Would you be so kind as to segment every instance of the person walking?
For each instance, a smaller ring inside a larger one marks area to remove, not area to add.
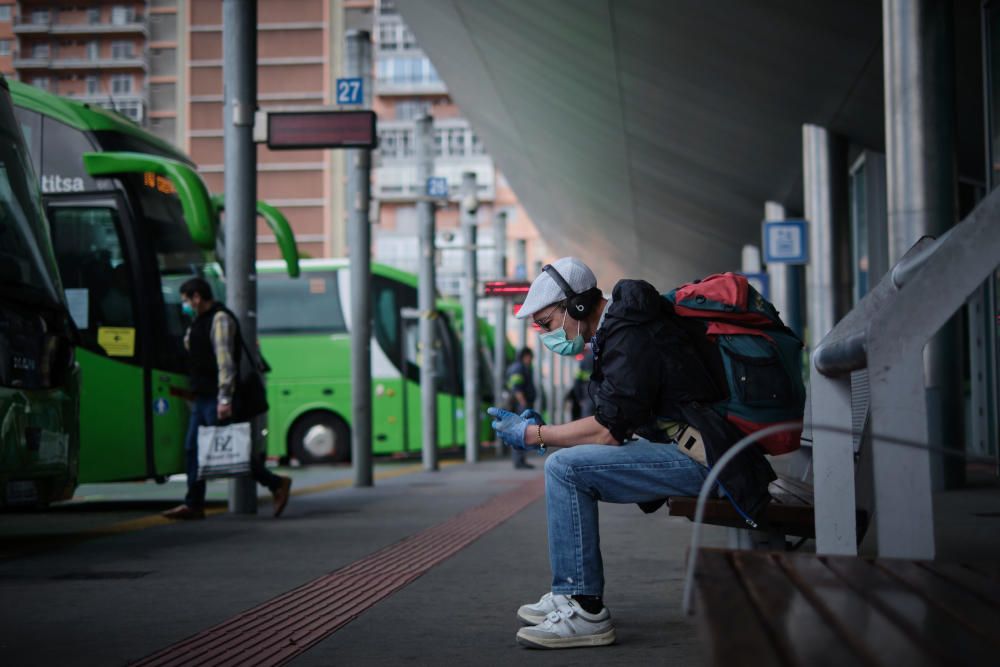
[[[581,260],[567,256],[545,267],[531,286],[517,318],[532,317],[544,345],[559,355],[579,355],[589,339],[594,361],[590,390],[595,414],[565,424],[548,426],[533,410],[518,414],[499,408],[489,408],[493,427],[504,444],[516,449],[558,448],[545,461],[545,489],[551,586],[537,603],[522,605],[516,614],[523,626],[516,635],[517,642],[528,647],[550,649],[608,645],[615,641],[615,628],[604,602],[604,575],[599,536],[598,502],[637,503],[647,513],[659,508],[669,496],[697,496],[709,470],[704,464],[682,452],[670,435],[680,423],[699,430],[711,463],[742,436],[708,405],[727,395],[719,350],[706,337],[702,325],[672,315],[669,305],[653,286],[641,280],[619,280],[608,299],[599,291],[594,273]],[[738,455],[720,478],[728,498],[749,517],[756,516],[769,500],[767,486],[775,476],[760,450],[751,447]]]
[[[206,481],[198,479],[198,430],[200,426],[212,426],[231,419],[241,353],[238,324],[234,315],[220,303],[214,300],[210,284],[202,278],[192,278],[181,285],[182,308],[193,320],[185,334],[184,343],[188,353],[190,384],[194,396],[185,443],[186,470],[188,491],[183,504],[164,512],[163,516],[172,519],[204,519]],[[273,495],[273,512],[275,517],[280,516],[288,503],[292,481],[290,477],[275,475],[264,466],[264,454],[251,454],[251,473],[254,480],[268,488]]]

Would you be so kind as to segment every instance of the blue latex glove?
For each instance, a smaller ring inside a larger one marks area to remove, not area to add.
[[[520,414],[520,417],[525,420],[534,425],[545,425],[545,422],[541,414],[532,409],[527,409]]]
[[[502,442],[506,445],[519,450],[536,449],[536,447],[528,447],[525,443],[525,434],[529,421],[517,414],[501,408],[492,407],[487,410],[488,415],[494,418],[491,425]]]

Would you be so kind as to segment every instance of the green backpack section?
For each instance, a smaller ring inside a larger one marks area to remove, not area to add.
[[[756,443],[768,454],[779,455],[799,449],[805,400],[805,388],[802,377],[802,342],[781,320],[776,309],[739,273],[712,274],[699,281],[683,285],[663,295],[678,316],[697,319],[705,324],[707,338],[718,346],[728,387],[728,397],[712,405],[713,409],[734,425],[745,435],[776,424],[800,422],[799,428],[769,435]]]

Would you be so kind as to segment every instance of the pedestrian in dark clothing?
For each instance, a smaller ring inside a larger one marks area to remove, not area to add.
[[[188,490],[184,503],[163,513],[165,517],[173,519],[204,519],[206,481],[198,479],[198,427],[211,426],[230,419],[240,363],[240,352],[238,325],[234,316],[221,304],[214,301],[210,285],[202,278],[191,278],[180,287],[183,309],[193,320],[185,335],[184,343],[188,353],[190,384],[194,396],[185,443],[186,466]],[[272,492],[274,499],[274,516],[280,516],[288,502],[292,479],[273,474],[264,465],[264,453],[251,455],[251,471],[253,478]]]
[[[593,356],[588,345],[582,354],[578,369],[574,376],[572,384],[563,402],[568,405],[572,421],[594,415],[594,404],[590,394],[590,380],[593,369]]]
[[[619,280],[608,299],[598,290],[595,274],[581,261],[567,256],[547,266],[533,282],[517,318],[531,317],[541,332],[541,342],[559,355],[579,355],[588,339],[595,359],[589,392],[594,401],[594,415],[560,425],[545,425],[537,414],[515,414],[492,407],[493,427],[504,443],[515,448],[562,448],[547,457],[545,466],[549,556],[552,573],[551,588],[537,603],[523,605],[516,615],[525,626],[517,634],[517,642],[534,648],[561,648],[606,645],[616,641],[610,614],[603,602],[604,577],[598,525],[598,501],[639,504],[646,512],[656,509],[670,496],[697,496],[708,472],[707,466],[682,452],[669,435],[687,424],[701,432],[710,464],[742,436],[707,405],[726,396],[718,351],[698,329],[671,315],[666,302],[652,285],[640,280]],[[775,477],[760,450],[745,450],[722,478],[727,496],[752,516],[768,502],[767,485]]]
[[[532,363],[533,359],[533,351],[526,347],[521,349],[516,360],[506,369],[506,389],[509,395],[510,409],[519,414],[534,407],[536,392],[534,384]],[[532,469],[535,467],[525,460],[526,451],[512,448],[511,453],[514,469]]]

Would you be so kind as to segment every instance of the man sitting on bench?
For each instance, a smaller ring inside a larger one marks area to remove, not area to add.
[[[528,409],[520,415],[490,407],[494,429],[506,445],[516,448],[561,448],[546,459],[545,469],[549,554],[552,573],[551,590],[536,603],[522,606],[516,616],[525,625],[517,634],[517,642],[533,648],[561,648],[607,645],[616,641],[610,613],[603,603],[603,565],[599,545],[598,501],[639,504],[646,511],[655,511],[667,497],[697,495],[708,471],[704,464],[682,452],[673,439],[680,427],[690,425],[700,433],[711,463],[742,435],[707,405],[726,395],[719,354],[698,322],[675,316],[668,302],[648,282],[624,279],[616,284],[609,300],[602,295],[593,272],[580,260],[568,256],[546,266],[532,284],[517,318],[531,317],[541,332],[541,342],[556,354],[577,355],[589,339],[595,361],[590,387],[596,414],[563,425],[545,425],[537,413]],[[760,450],[751,447],[737,457],[720,478],[724,494],[748,517],[754,517],[768,503],[767,485],[775,476]]]

